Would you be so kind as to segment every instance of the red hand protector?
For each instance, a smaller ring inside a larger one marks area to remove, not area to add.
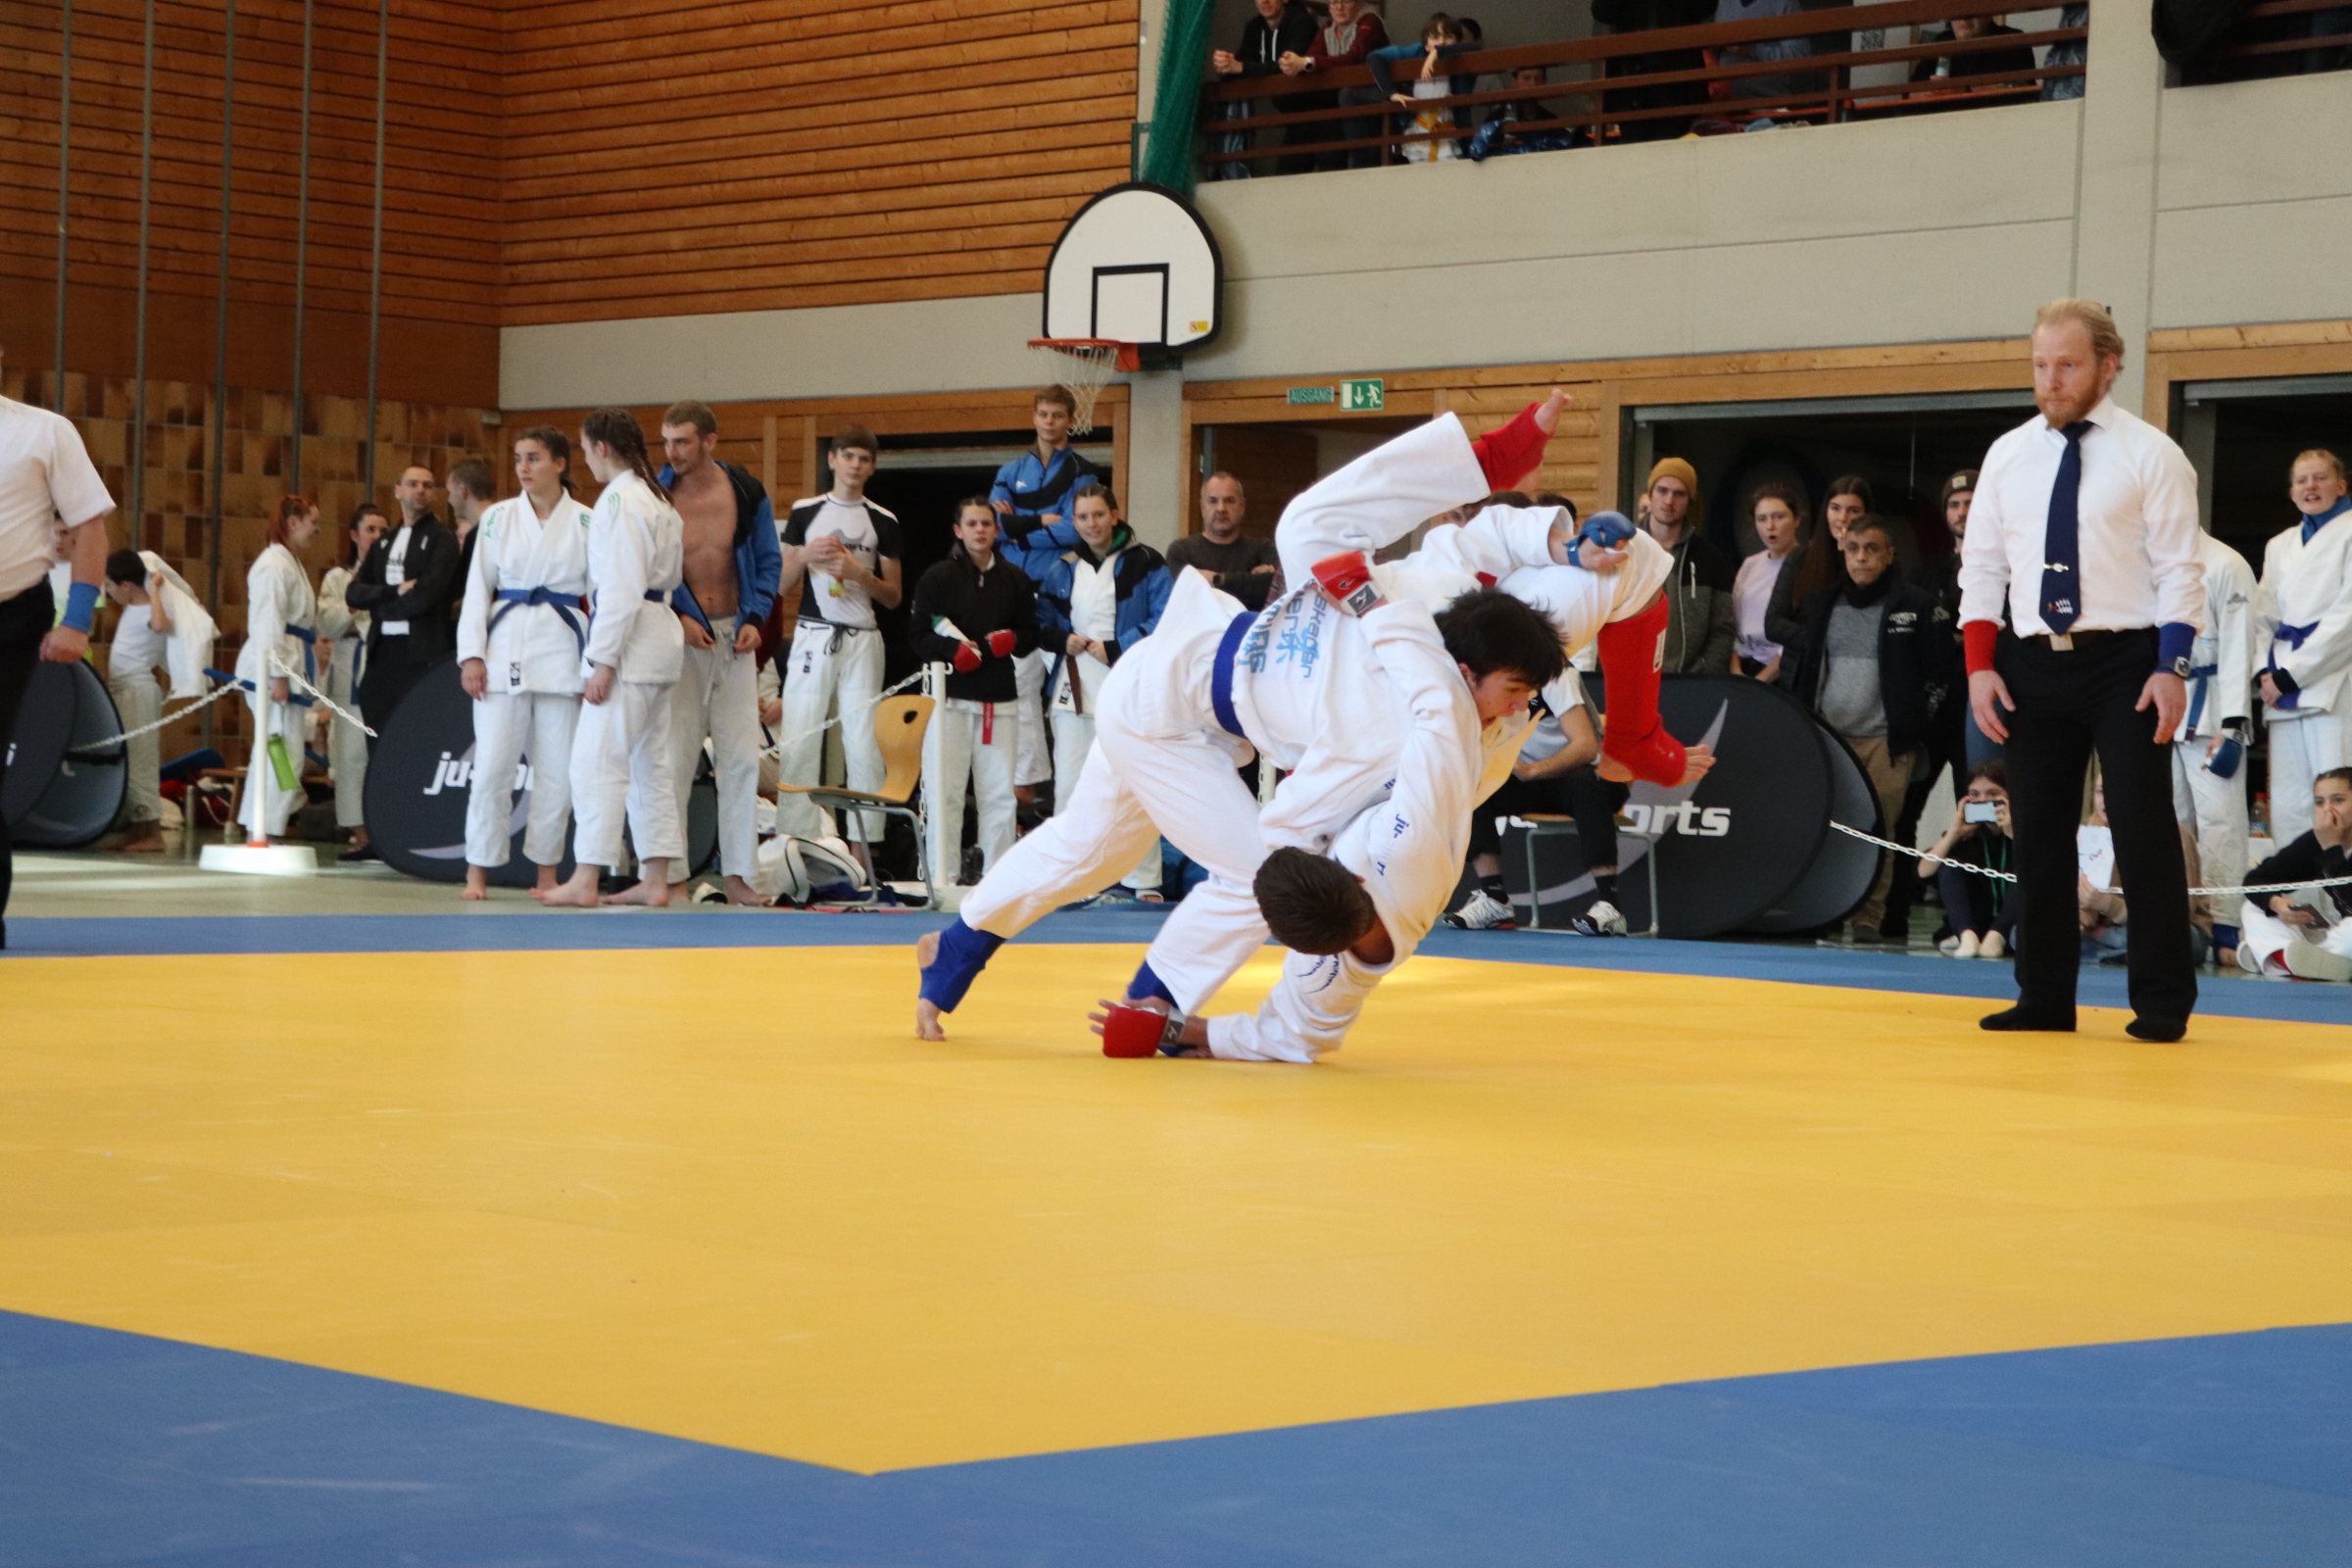
[[[959,643],[953,656],[952,666],[956,673],[968,673],[977,668],[981,662],[981,656],[969,643]]]
[[[1183,1022],[1182,1016],[1148,1008],[1114,1004],[1109,1009],[1102,1035],[1103,1055],[1116,1058],[1135,1058],[1151,1056],[1158,1053],[1163,1045],[1174,1045],[1181,1037]]]
[[[1372,579],[1372,560],[1367,554],[1359,551],[1331,557],[1314,564],[1311,569],[1317,581],[1346,614],[1360,615],[1386,602]]]
[[[1015,633],[1008,629],[1002,629],[988,633],[985,640],[989,653],[1000,658],[1011,656],[1015,645]]]

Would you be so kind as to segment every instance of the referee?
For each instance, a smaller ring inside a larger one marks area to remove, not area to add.
[[[105,519],[115,507],[72,421],[54,413],[0,396],[0,786],[5,784],[6,762],[22,700],[38,662],[74,662],[86,654],[108,546]],[[11,849],[5,815],[0,813],[0,949],[6,946],[5,914],[12,878]],[[72,568],[67,600],[61,616],[49,583],[50,568],[57,550]]]
[[[1984,1029],[2073,1031],[2079,956],[2076,834],[2088,760],[2097,751],[2121,881],[2132,902],[2129,982],[2134,1038],[2165,1043],[2181,1038],[2196,998],[2184,863],[2173,808],[2170,743],[2183,718],[2189,657],[2203,614],[2196,474],[2178,444],[2110,401],[2125,346],[2109,311],[2090,300],[2059,299],[2039,309],[2032,346],[2037,417],[1998,438],[1984,463],[1964,543],[1959,580],[1971,706],[1983,733],[2006,744],[2022,906],[2017,966],[2019,1004],[1982,1019]]]

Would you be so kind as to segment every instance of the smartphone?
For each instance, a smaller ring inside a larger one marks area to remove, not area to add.
[[[1974,824],[1992,824],[1998,822],[1999,814],[1997,804],[1989,802],[1964,802],[1962,814],[1964,822]]]

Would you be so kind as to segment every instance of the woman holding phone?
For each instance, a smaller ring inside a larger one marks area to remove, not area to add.
[[[1995,758],[1972,767],[1951,825],[1917,866],[1921,878],[1935,877],[1954,935],[1946,952],[1959,958],[2001,958],[2013,940],[2017,914],[2013,882],[1938,863],[1936,856],[1998,871],[2014,871],[2014,851],[2005,764]]]

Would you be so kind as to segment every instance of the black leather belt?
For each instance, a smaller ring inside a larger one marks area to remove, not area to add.
[[[2107,639],[2136,634],[2148,628],[2135,628],[2128,630],[2096,629],[2077,630],[2062,634],[2051,633],[2030,634],[2025,640],[2040,644],[2054,651],[2064,652],[2093,646]]]

